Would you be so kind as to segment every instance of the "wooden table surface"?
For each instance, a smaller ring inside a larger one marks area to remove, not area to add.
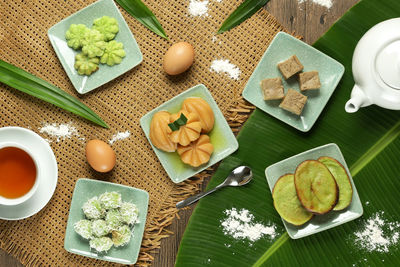
[[[312,2],[312,0],[308,0],[301,4],[297,4],[299,0],[272,0],[266,5],[267,10],[277,18],[286,29],[304,37],[304,41],[310,44],[317,40],[325,31],[353,5],[358,1],[356,0],[332,0],[333,5],[329,10],[326,8]],[[161,249],[155,256],[153,266],[162,267],[174,266],[177,251],[184,231],[193,209],[190,209],[179,212],[181,219],[176,221],[168,228],[176,234],[163,240]],[[17,260],[0,249],[0,267],[19,267],[23,266]]]

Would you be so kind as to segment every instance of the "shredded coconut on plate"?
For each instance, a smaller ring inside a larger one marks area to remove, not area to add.
[[[60,124],[55,123],[51,124],[47,124],[45,125],[41,128],[39,128],[40,133],[44,133],[48,135],[53,138],[56,138],[56,142],[59,142],[61,139],[64,140],[67,138],[72,138],[70,137],[75,136],[79,137],[79,135],[77,129],[69,123],[67,124]]]
[[[113,136],[111,140],[109,140],[109,144],[111,145],[117,141],[125,139],[130,137],[131,134],[130,131],[126,131],[124,132],[118,132],[115,134]]]
[[[313,3],[326,7],[328,9],[330,9],[332,6],[333,5],[332,0],[312,0]],[[298,3],[301,4],[305,2],[307,0],[298,0]]]
[[[188,11],[191,16],[208,16],[208,5],[209,1],[208,0],[202,1],[194,0],[190,0],[189,4]]]
[[[273,225],[270,226],[261,224],[261,223],[254,222],[254,215],[249,212],[249,210],[245,209],[238,210],[235,208],[224,210],[224,214],[228,216],[228,217],[221,221],[221,226],[223,227],[223,231],[225,235],[229,235],[238,240],[247,239],[252,242],[256,241],[265,236],[267,236],[272,239],[275,238],[276,234],[275,226]]]
[[[375,252],[385,253],[389,252],[390,247],[396,245],[399,240],[400,228],[400,222],[388,222],[383,216],[385,212],[377,212],[368,219],[363,225],[361,230],[355,233],[355,243],[361,248],[370,252]]]
[[[230,62],[228,59],[216,59],[218,60],[214,60],[211,64],[210,71],[218,73],[220,73],[222,72],[227,74],[231,79],[238,80],[240,76],[241,72],[241,70],[235,65],[231,63]]]

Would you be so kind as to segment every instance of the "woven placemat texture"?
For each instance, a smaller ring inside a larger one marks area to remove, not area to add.
[[[77,266],[114,265],[68,253],[63,248],[64,236],[72,194],[77,179],[84,177],[108,181],[140,188],[150,192],[150,201],[145,233],[138,265],[150,264],[152,259],[150,252],[160,246],[160,239],[171,234],[163,228],[170,224],[177,212],[174,204],[197,190],[206,172],[196,179],[176,185],[171,182],[152,150],[139,125],[139,119],[149,111],[176,95],[201,82],[208,87],[220,108],[233,127],[240,127],[251,108],[241,100],[240,94],[245,84],[274,35],[284,29],[264,9],[230,32],[213,37],[220,24],[242,1],[238,0],[209,1],[208,16],[193,17],[188,14],[189,1],[144,0],[162,24],[171,40],[165,40],[152,33],[120,8],[143,53],[144,59],[139,66],[92,92],[81,96],[74,89],[48,40],[47,31],[51,26],[95,1],[47,1],[43,0],[25,1],[0,1],[0,58],[32,73],[52,83],[78,98],[102,117],[111,128],[104,129],[63,110],[4,85],[0,83],[0,126],[19,126],[28,128],[51,140],[50,144],[56,156],[59,169],[58,185],[54,195],[46,207],[36,215],[21,221],[0,221],[0,247],[16,257],[24,264],[32,266]],[[131,131],[131,137],[114,143],[113,147],[117,155],[117,165],[112,172],[105,174],[95,173],[86,162],[84,149],[86,141],[92,139],[110,140],[117,131]],[[187,41],[194,45],[196,53],[195,63],[189,71],[176,77],[169,77],[162,71],[162,59],[165,52],[172,44],[179,41]],[[58,142],[38,130],[47,123],[71,123],[78,131],[79,135]],[[227,59],[241,69],[240,79],[236,81],[223,74],[219,74],[209,71],[213,59]]]

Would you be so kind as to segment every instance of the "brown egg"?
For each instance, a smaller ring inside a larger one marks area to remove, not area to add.
[[[90,140],[86,146],[86,157],[88,162],[93,169],[99,172],[107,172],[113,169],[115,165],[116,161],[116,157],[115,153],[111,147],[111,146],[104,142],[100,140]]]
[[[195,55],[194,49],[192,45],[186,42],[180,42],[171,46],[166,53],[164,57],[163,63],[163,67],[166,73],[170,75],[177,75],[182,73],[186,71],[193,64]]]

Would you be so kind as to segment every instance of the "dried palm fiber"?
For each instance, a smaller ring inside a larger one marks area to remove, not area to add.
[[[141,65],[90,93],[80,96],[74,89],[55,54],[47,37],[47,30],[53,25],[94,1],[46,1],[42,0],[26,1],[11,1],[0,1],[0,58],[32,73],[52,83],[78,98],[99,114],[111,126],[110,130],[100,128],[56,107],[0,84],[0,127],[13,125],[29,128],[36,132],[45,123],[66,123],[71,121],[85,140],[95,139],[109,140],[115,132],[128,130],[133,134],[130,138],[115,143],[113,147],[117,154],[117,166],[110,174],[97,174],[87,165],[84,152],[85,142],[76,138],[50,143],[58,162],[59,174],[56,192],[47,206],[33,217],[19,221],[0,221],[0,247],[15,257],[22,263],[29,266],[75,266],[114,265],[68,253],[63,249],[64,235],[73,189],[78,178],[85,177],[123,184],[147,190],[150,195],[150,204],[140,256],[137,265],[150,265],[153,259],[151,255],[160,245],[160,240],[172,234],[164,228],[172,223],[177,214],[175,203],[196,192],[203,180],[210,172],[205,172],[192,179],[178,185],[171,182],[152,150],[139,125],[140,117],[174,96],[201,82],[208,87],[223,113],[236,133],[253,108],[240,97],[241,91],[265,50],[277,32],[284,30],[276,20],[263,9],[238,27],[215,38],[214,34],[223,21],[242,1],[238,0],[217,2],[209,1],[208,17],[191,17],[187,11],[189,1],[144,1],[161,22],[171,40],[164,40],[151,32],[120,8],[143,53],[144,59]],[[174,43],[179,41],[187,41],[193,44],[196,52],[195,63],[189,71],[176,77],[169,77],[162,70],[162,58],[165,51]],[[242,71],[239,81],[231,80],[227,75],[210,72],[209,68],[213,59],[228,59]]]

